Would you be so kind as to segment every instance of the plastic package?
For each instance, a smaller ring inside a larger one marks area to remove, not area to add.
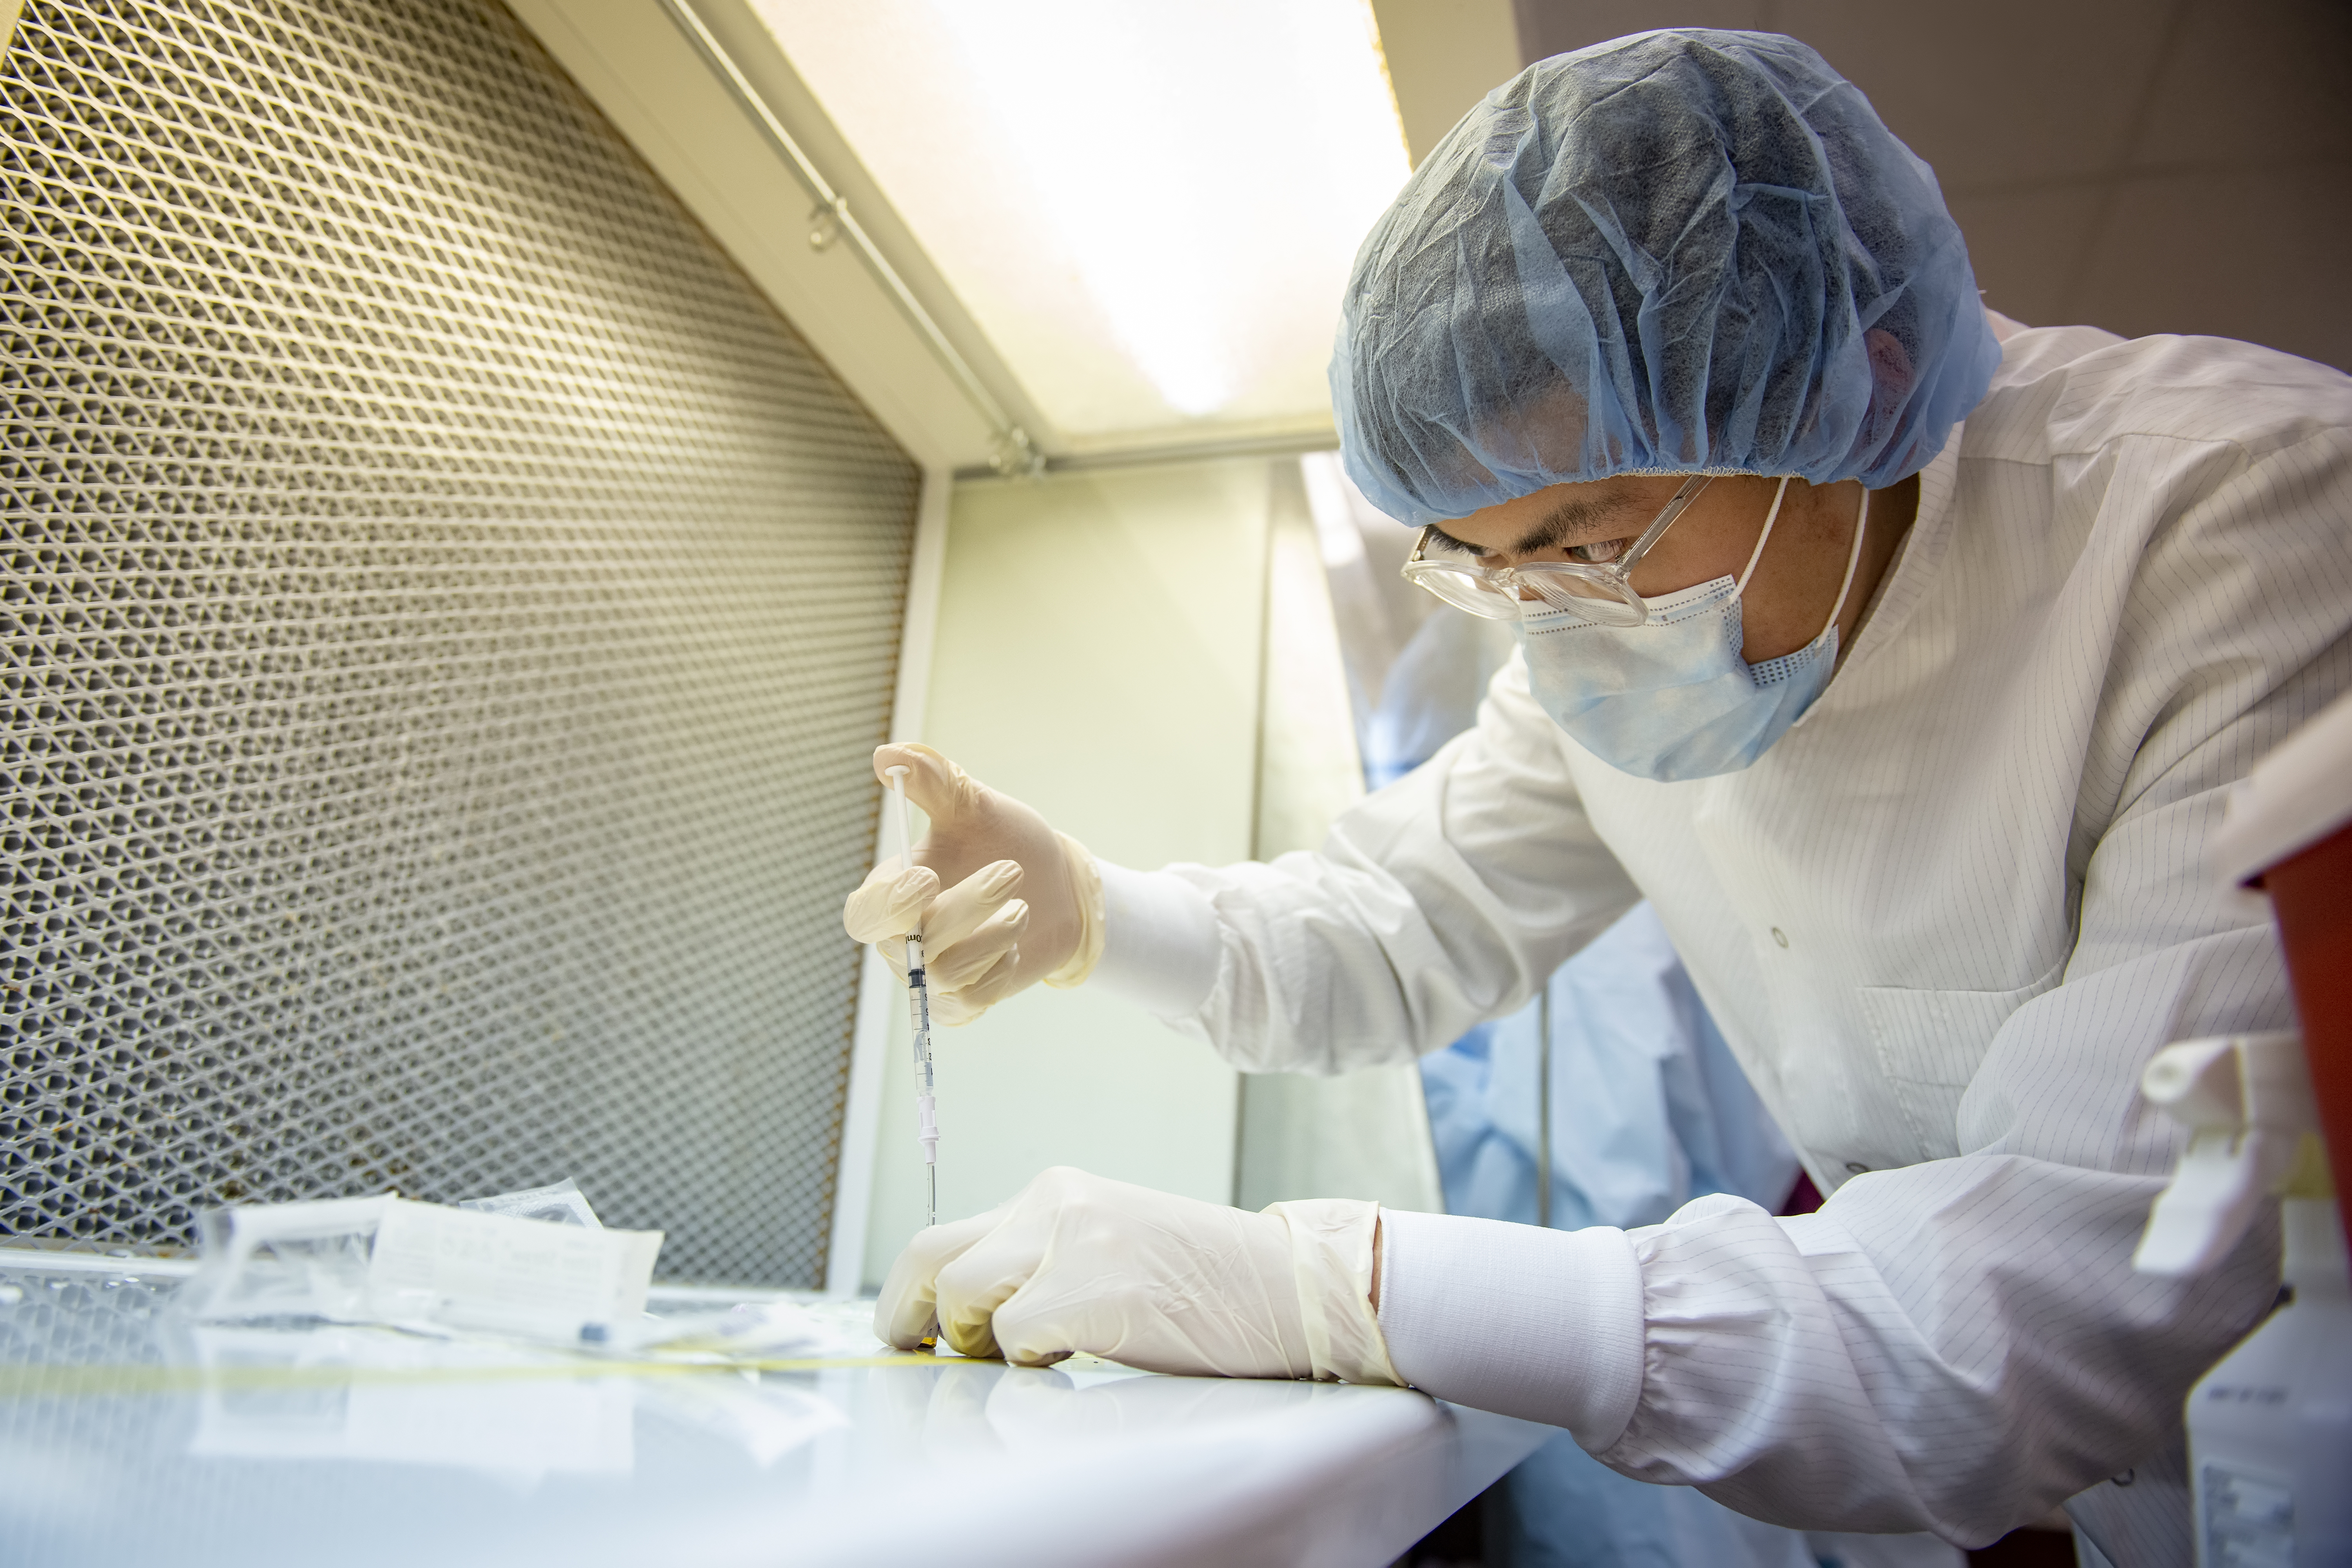
[[[213,1458],[346,1460],[466,1468],[525,1487],[550,1474],[627,1475],[635,1467],[633,1426],[646,1413],[711,1434],[762,1468],[848,1420],[836,1403],[789,1382],[751,1377],[636,1378],[601,1375],[576,1356],[500,1342],[426,1339],[373,1327],[337,1325],[293,1330],[208,1324],[189,1326],[183,1358],[202,1373],[190,1453]],[[792,1303],[764,1303],[745,1310],[753,1318]]]
[[[415,1203],[388,1194],[380,1197],[234,1207],[201,1216],[202,1261],[181,1292],[178,1310],[196,1321],[284,1321],[374,1322],[441,1332],[478,1331],[554,1343],[603,1344],[641,1317],[663,1233],[609,1229],[574,1217],[554,1225],[504,1214]]]
[[[550,1185],[484,1197],[463,1200],[454,1206],[463,1209],[495,1214],[519,1218],[599,1229],[604,1227],[574,1180],[570,1178]]]
[[[780,1300],[741,1303],[724,1310],[641,1318],[617,1328],[607,1348],[626,1353],[652,1352],[665,1359],[719,1362],[828,1356],[875,1355],[887,1350],[873,1337],[863,1303],[840,1304],[832,1309]]]
[[[373,1238],[390,1196],[239,1207],[206,1212],[199,1216],[201,1264],[176,1298],[181,1308],[199,1321],[280,1320],[366,1321],[369,1275]]]
[[[576,1356],[506,1342],[425,1338],[368,1326],[333,1325],[298,1329],[199,1323],[189,1327],[179,1346],[184,1360],[201,1373],[191,1454],[240,1459],[342,1460],[467,1468],[526,1488],[549,1473],[627,1474],[633,1467],[633,1426],[640,1392],[627,1379],[565,1373],[583,1365]]]

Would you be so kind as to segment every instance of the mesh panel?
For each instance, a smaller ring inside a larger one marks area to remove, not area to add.
[[[195,1210],[221,1202],[398,1190],[440,1201],[575,1175],[609,1223],[666,1229],[665,1276],[810,1285],[821,1277],[857,963],[836,911],[869,857],[877,800],[864,759],[887,725],[919,475],[507,13],[479,0],[33,3],[0,73],[4,549],[0,925],[6,1041],[0,1073],[0,1231],[133,1244],[184,1242]]]

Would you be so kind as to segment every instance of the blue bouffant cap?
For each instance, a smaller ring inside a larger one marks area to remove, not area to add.
[[[1632,37],[1537,63],[1492,93],[1432,151],[1358,252],[1329,376],[1347,471],[1375,506],[1409,523],[1442,521],[1556,484],[1628,473],[1747,473],[1887,486],[1923,468],[1987,389],[2000,352],[1984,316],[1964,244],[1930,169],[1885,127],[1864,97],[1805,45],[1778,35],[1678,28]]]

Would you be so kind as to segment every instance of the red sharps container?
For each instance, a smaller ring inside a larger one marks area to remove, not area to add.
[[[2257,889],[2267,895],[2283,946],[2337,1194],[2352,1195],[2352,694],[2335,701],[2263,759],[2233,791],[2210,849],[2214,868],[2227,886]],[[2340,1211],[2352,1217],[2352,1199]]]

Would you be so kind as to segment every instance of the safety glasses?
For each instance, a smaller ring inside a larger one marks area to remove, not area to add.
[[[1544,561],[1490,570],[1461,556],[1429,557],[1426,553],[1435,525],[1424,528],[1402,574],[1446,602],[1480,616],[1499,620],[1563,609],[1601,626],[1625,627],[1640,626],[1647,619],[1648,606],[1630,583],[1630,573],[1710,481],[1710,476],[1695,476],[1684,483],[1639,537],[1616,559],[1604,563]]]

